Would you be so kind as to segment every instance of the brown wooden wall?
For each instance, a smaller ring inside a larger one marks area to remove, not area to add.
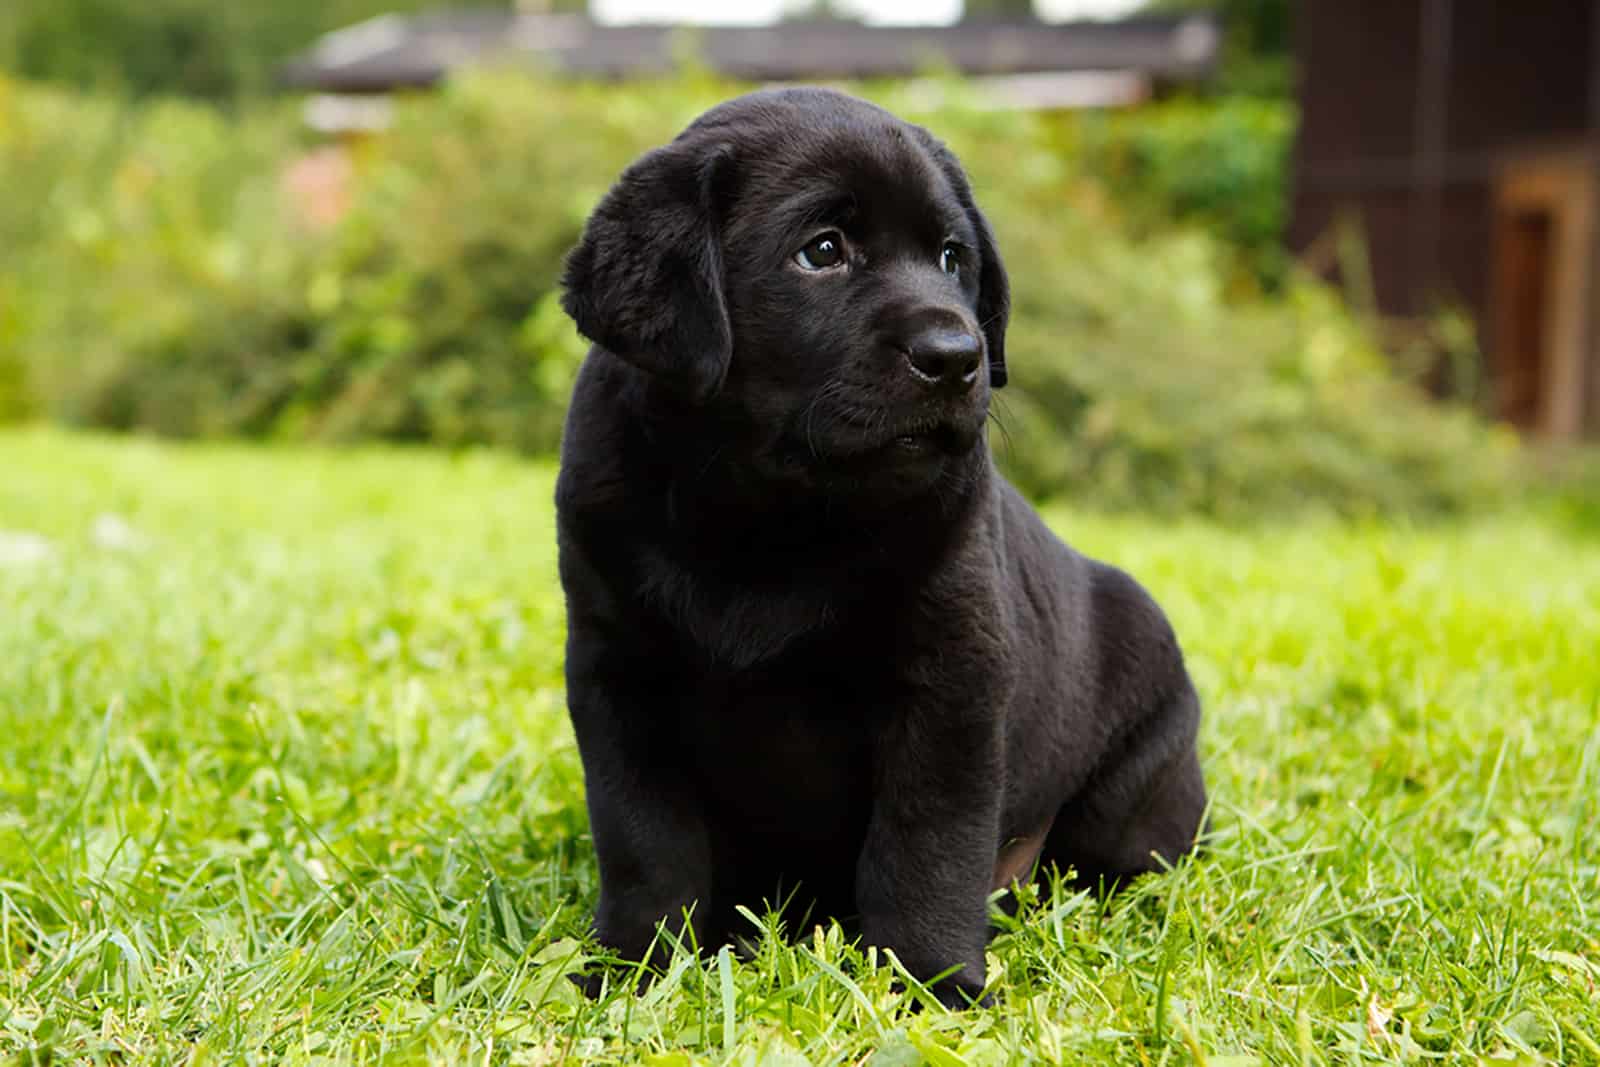
[[[1294,161],[1290,248],[1304,254],[1341,215],[1358,219],[1363,226],[1379,309],[1392,316],[1423,315],[1446,300],[1462,303],[1478,318],[1480,338],[1488,348],[1495,239],[1495,180],[1507,160],[1524,151],[1548,148],[1592,148],[1600,143],[1596,98],[1600,0],[1300,0],[1295,13],[1301,120]]]

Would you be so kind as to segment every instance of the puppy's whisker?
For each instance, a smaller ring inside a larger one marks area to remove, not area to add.
[[[814,418],[817,407],[826,389],[823,392],[819,392],[806,407],[802,423],[807,450],[813,458],[819,458],[814,437]]]
[[[814,423],[817,410],[824,400],[831,400],[842,390],[843,382],[836,377],[827,381],[807,405],[803,417],[803,428],[808,450],[814,459],[822,458],[815,444]]]
[[[988,418],[999,430],[1002,441],[1002,450],[1008,458],[1012,455],[1013,447],[1012,437],[1003,415],[1008,417],[1010,413],[1002,410],[1006,406],[1004,397],[993,395],[991,399],[991,405],[988,412]]]
[[[727,445],[722,445],[713,450],[698,474],[697,479],[702,480],[710,473],[719,458],[723,455],[726,450]]]

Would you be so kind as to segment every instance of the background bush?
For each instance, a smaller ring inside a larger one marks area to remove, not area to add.
[[[1282,243],[1288,220],[1289,160],[1295,124],[1295,106],[1286,98],[1233,95],[1211,99],[1185,98],[1132,109],[1069,115],[1056,122],[1056,144],[1086,173],[1114,190],[1134,233],[1158,232],[1175,221],[1197,224],[1221,239],[1231,252],[1230,281],[1275,289],[1284,282],[1291,263]]]
[[[0,235],[10,252],[0,264],[0,410],[37,412],[76,423],[186,435],[246,434],[328,440],[375,438],[552,450],[574,369],[584,349],[556,304],[555,279],[588,209],[627,161],[736,88],[701,76],[620,90],[485,73],[401,102],[395,128],[357,151],[353,208],[326,231],[301,221],[281,189],[281,168],[306,142],[289,103],[224,114],[203,105],[162,100],[131,106],[11,85],[0,89]],[[888,85],[863,90],[944,136],[966,161],[1013,270],[1016,305],[1010,342],[1013,381],[999,401],[996,450],[1009,472],[1034,495],[1072,494],[1099,504],[1239,515],[1312,506],[1349,511],[1454,509],[1496,493],[1510,457],[1509,446],[1465,413],[1431,404],[1393,375],[1372,341],[1329,290],[1284,271],[1271,294],[1233,285],[1241,246],[1268,245],[1287,119],[1232,103],[1195,124],[1177,106],[1106,120],[1055,120],[969,108],[954,84],[935,105]],[[1214,149],[1247,140],[1238,164],[1215,165]],[[1106,177],[1137,173],[1116,198]]]
[[[319,35],[384,13],[405,13],[439,6],[435,0],[240,0],[8,0],[0,6],[0,68],[31,78],[80,87],[133,94],[180,94],[216,100],[234,100],[270,88],[277,65],[312,42]],[[507,7],[509,0],[478,0],[478,7]],[[557,0],[556,7],[571,7],[582,0]]]

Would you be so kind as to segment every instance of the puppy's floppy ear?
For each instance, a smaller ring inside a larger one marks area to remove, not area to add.
[[[1009,281],[993,232],[982,212],[977,208],[967,176],[953,153],[925,129],[917,127],[925,145],[946,176],[976,232],[980,259],[979,293],[977,313],[987,348],[991,388],[1001,388],[1008,380],[1005,358],[1005,337],[1010,311]]]
[[[1007,383],[1008,375],[1005,357],[1005,338],[1010,314],[1010,298],[1008,277],[990,225],[972,201],[969,190],[964,198],[965,205],[977,233],[980,257],[980,289],[977,312],[986,343],[991,388],[1000,388]]]
[[[713,194],[731,155],[725,146],[681,138],[645,154],[627,168],[591,214],[579,245],[567,256],[563,277],[563,306],[583,335],[632,364],[666,380],[698,402],[718,391],[731,360],[732,338],[723,285],[723,264]]]

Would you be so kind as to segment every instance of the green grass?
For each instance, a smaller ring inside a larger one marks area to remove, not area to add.
[[[752,928],[754,958],[680,959],[649,995],[581,1002],[560,975],[580,957],[596,881],[560,681],[562,612],[553,570],[552,469],[495,455],[170,446],[30,430],[0,433],[0,530],[47,538],[51,555],[0,567],[0,1059],[132,1063],[464,1062],[533,1064],[572,1058],[658,1063],[981,1064],[1027,1061],[1242,1064],[1464,1061],[1485,1057],[1600,1063],[1600,540],[1528,512],[1430,528],[1309,523],[1246,531],[1053,511],[1052,523],[1080,547],[1131,568],[1163,599],[1187,648],[1208,712],[1202,740],[1219,829],[1214,851],[1103,906],[1086,895],[1042,894],[991,948],[998,1008],[962,1015],[908,1010],[887,967],[871,969],[834,933],[789,946]]]

